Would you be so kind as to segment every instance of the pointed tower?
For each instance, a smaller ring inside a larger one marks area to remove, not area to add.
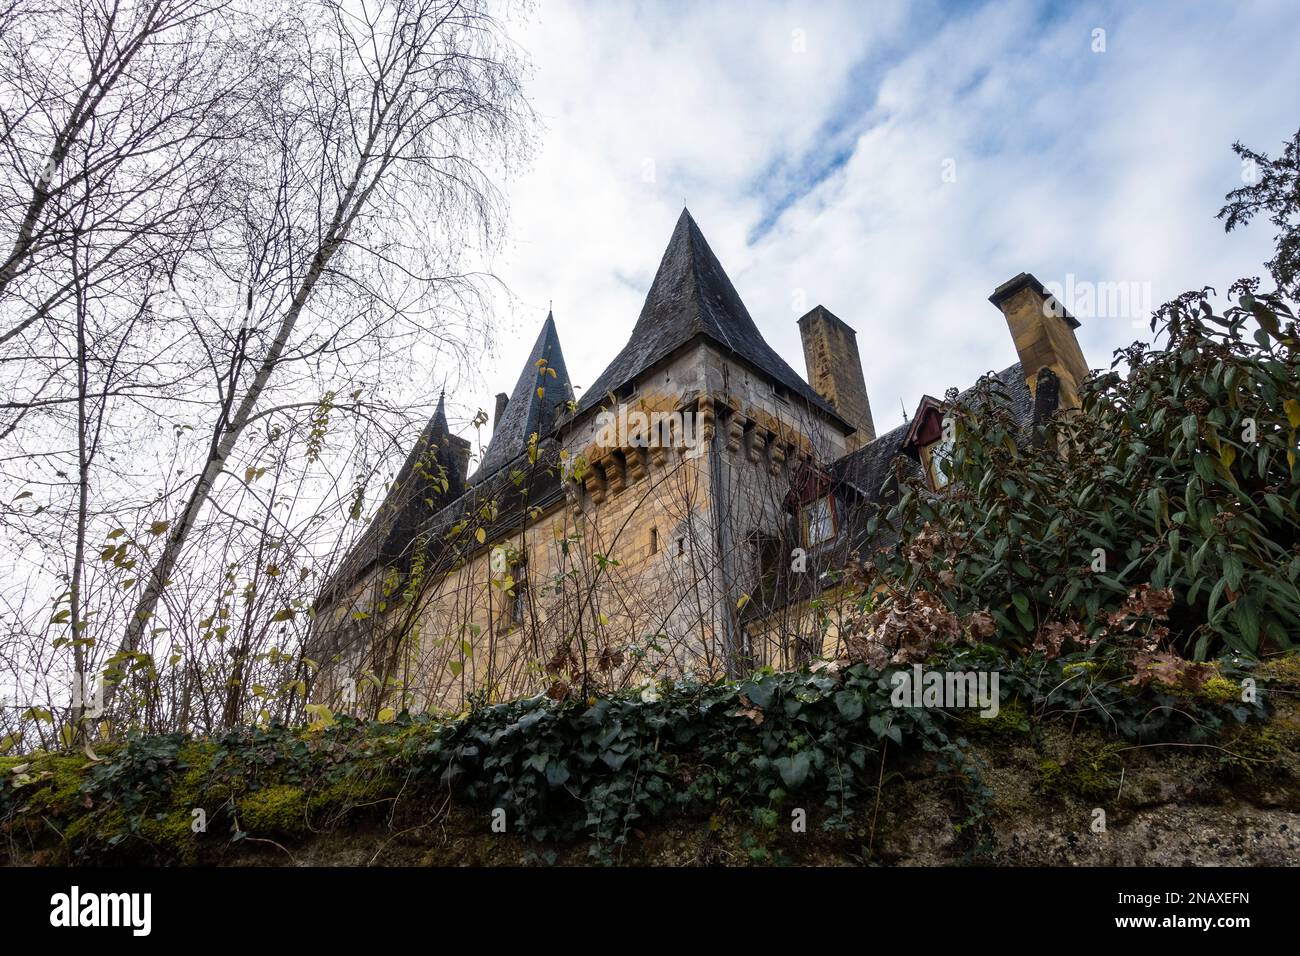
[[[852,427],[774,351],[764,338],[688,210],[683,208],[628,343],[584,395],[577,413],[595,406],[651,366],[699,338],[706,339],[783,385],[789,392],[847,428]]]
[[[554,426],[557,415],[574,397],[552,312],[547,317],[512,392],[504,403],[498,398],[493,434],[483,458],[469,484],[477,484],[526,452],[531,434],[545,436]]]
[[[469,450],[469,442],[450,433],[445,410],[445,394],[440,394],[436,410],[395,477],[384,503],[376,515],[374,527],[381,533],[376,543],[378,555],[389,560],[403,555],[422,522],[444,505],[456,499],[464,492]],[[366,544],[367,534],[360,544]]]
[[[441,393],[435,411],[397,473],[371,523],[322,591],[320,603],[328,603],[353,584],[368,568],[377,563],[403,564],[411,557],[411,544],[422,524],[441,508],[460,497],[465,491],[470,445],[467,440],[451,434],[445,410],[445,394]]]

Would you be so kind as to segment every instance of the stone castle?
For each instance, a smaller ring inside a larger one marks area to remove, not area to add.
[[[495,700],[543,692],[559,697],[594,687],[613,689],[658,677],[739,675],[757,666],[791,667],[832,652],[844,604],[838,573],[853,552],[892,544],[866,535],[866,519],[897,498],[900,479],[910,475],[942,493],[947,442],[942,425],[944,402],[927,396],[904,426],[876,435],[854,330],[820,304],[798,320],[810,382],[804,380],[769,346],[689,212],[682,212],[628,342],[579,399],[570,383],[554,317],[548,315],[512,392],[497,396],[491,439],[470,476],[471,446],[449,431],[442,400],[371,522],[320,593],[307,655],[320,665],[315,698],[366,702],[360,706],[458,710],[471,700]],[[995,376],[1026,436],[1059,410],[1075,407],[1087,366],[1074,333],[1078,325],[1032,275],[1021,273],[989,296],[1009,326],[1018,361]]]

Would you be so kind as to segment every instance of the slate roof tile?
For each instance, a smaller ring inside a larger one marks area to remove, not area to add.
[[[627,344],[585,393],[578,405],[577,415],[595,406],[650,367],[697,338],[706,338],[773,378],[811,406],[843,423],[843,419],[767,343],[688,210],[683,209]]]

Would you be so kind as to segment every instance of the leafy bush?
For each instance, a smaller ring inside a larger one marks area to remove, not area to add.
[[[935,495],[913,480],[892,511],[874,520],[904,530],[901,545],[865,566],[865,593],[872,596],[883,581],[909,595],[919,588],[937,597],[942,606],[964,617],[986,610],[996,624],[986,636],[1013,646],[1046,650],[1119,642],[1148,652],[1167,647],[1202,660],[1226,650],[1253,658],[1267,650],[1291,649],[1300,624],[1300,486],[1297,482],[1297,429],[1300,425],[1300,387],[1295,320],[1286,302],[1275,296],[1259,296],[1250,281],[1233,287],[1239,304],[1216,316],[1203,290],[1169,303],[1152,319],[1168,332],[1168,345],[1159,351],[1138,343],[1118,353],[1110,371],[1085,383],[1081,411],[1056,419],[1035,442],[1026,441],[991,375],[951,410],[958,436],[947,490]],[[1140,587],[1173,597],[1163,622],[1133,629],[1129,595]]]

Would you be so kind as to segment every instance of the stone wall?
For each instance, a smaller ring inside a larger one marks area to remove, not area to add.
[[[492,700],[581,686],[621,687],[655,677],[726,675],[764,664],[791,666],[801,635],[805,652],[818,624],[805,603],[775,615],[757,630],[741,624],[740,612],[761,586],[763,542],[789,544],[793,522],[783,502],[801,466],[830,462],[848,450],[843,428],[774,387],[768,378],[701,342],[643,375],[620,403],[622,415],[586,417],[562,430],[565,498],[528,517],[519,530],[479,542],[464,528],[457,543],[440,547],[461,553],[452,566],[424,572],[418,587],[394,571],[374,568],[333,611],[337,639],[317,692],[338,701],[349,678],[361,681],[363,702],[377,685],[385,701],[418,708],[457,710],[477,691]]]

